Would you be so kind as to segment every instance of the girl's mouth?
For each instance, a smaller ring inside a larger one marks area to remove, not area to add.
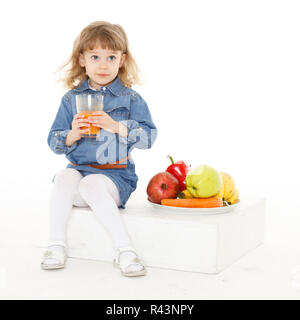
[[[99,74],[97,75],[103,77],[110,76],[108,74]]]

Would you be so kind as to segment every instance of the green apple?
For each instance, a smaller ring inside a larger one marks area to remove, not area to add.
[[[214,196],[220,191],[222,184],[222,180],[221,175],[218,171],[211,167],[207,165],[202,165],[191,169],[191,170],[187,175],[185,180],[187,189],[192,195],[193,197],[202,198],[206,198]]]

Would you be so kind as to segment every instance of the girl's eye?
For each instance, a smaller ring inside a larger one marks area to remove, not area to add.
[[[115,60],[116,57],[114,56],[110,56],[109,55],[108,60],[111,61]]]
[[[98,58],[98,56],[94,55],[91,56],[92,60],[97,60]]]

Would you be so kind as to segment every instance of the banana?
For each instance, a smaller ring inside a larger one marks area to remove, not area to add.
[[[221,174],[222,181],[221,188],[219,192],[218,193],[217,195],[216,193],[216,197],[221,198],[219,199],[223,199],[224,195],[224,180]]]
[[[224,200],[228,201],[228,200],[233,194],[235,190],[235,184],[233,179],[229,174],[222,172],[221,173],[221,174],[224,186],[224,192],[223,196]]]
[[[192,194],[186,189],[184,190],[178,194],[178,197],[184,199],[189,199],[193,198]]]
[[[239,191],[235,188],[233,193],[231,197],[227,199],[227,202],[232,205],[233,204],[234,204],[239,201]]]

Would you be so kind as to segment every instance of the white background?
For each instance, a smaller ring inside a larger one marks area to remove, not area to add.
[[[182,1],[72,1],[21,1],[1,2],[0,15],[1,51],[1,196],[5,210],[1,210],[3,223],[13,217],[32,227],[38,230],[40,220],[26,220],[23,215],[40,199],[47,199],[49,187],[54,174],[68,164],[64,156],[54,154],[47,145],[47,137],[65,89],[56,80],[55,72],[67,59],[71,52],[74,39],[84,27],[92,21],[103,20],[121,24],[127,32],[131,49],[140,67],[143,83],[135,88],[147,101],[158,130],[158,138],[151,150],[136,149],[132,152],[139,178],[138,188],[143,189],[154,174],[165,170],[170,163],[166,156],[170,154],[177,160],[184,160],[193,166],[207,164],[233,175],[242,196],[251,193],[266,197],[268,201],[267,240],[282,243],[298,239],[299,211],[299,117],[300,47],[299,42],[300,20],[300,5],[298,1],[194,1],[190,0]],[[294,230],[285,230],[280,227],[284,218],[294,219]],[[17,215],[11,208],[20,210]]]

